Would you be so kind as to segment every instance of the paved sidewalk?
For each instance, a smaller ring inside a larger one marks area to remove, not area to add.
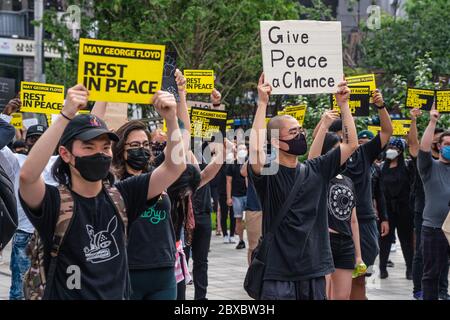
[[[209,256],[209,275],[208,298],[213,300],[217,299],[224,300],[249,299],[242,286],[247,266],[246,249],[240,250],[235,249],[236,244],[222,244],[222,237],[215,236],[215,232],[212,236],[211,249]],[[368,298],[372,300],[412,300],[412,282],[405,279],[405,266],[400,248],[396,252],[392,252],[390,258],[395,264],[395,268],[388,268],[389,278],[384,280],[380,280],[377,274],[368,279]],[[11,279],[9,267],[10,245],[3,251],[4,263],[0,265],[0,300],[8,299],[10,283]],[[187,299],[192,301],[194,294],[194,290],[193,285],[187,285]]]

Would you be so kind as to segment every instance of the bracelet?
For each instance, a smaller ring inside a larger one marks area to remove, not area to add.
[[[63,117],[69,121],[73,120],[71,119],[65,115],[61,110],[60,113]]]
[[[384,102],[383,105],[380,107],[379,108],[376,104],[375,106],[378,107],[376,108],[380,110],[386,108],[386,106]]]

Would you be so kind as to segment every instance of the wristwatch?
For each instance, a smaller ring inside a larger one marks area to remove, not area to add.
[[[379,107],[380,106],[374,105],[380,110],[386,108],[386,106],[384,102],[383,101],[383,105]]]

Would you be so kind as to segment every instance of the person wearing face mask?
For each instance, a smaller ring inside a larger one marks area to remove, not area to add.
[[[109,131],[104,121],[92,114],[75,115],[88,103],[89,92],[83,85],[79,84],[68,90],[66,100],[60,115],[52,125],[42,136],[31,151],[21,170],[19,195],[25,212],[37,230],[44,244],[44,266],[48,281],[44,293],[44,299],[128,299],[130,295],[126,249],[126,231],[125,220],[130,227],[142,212],[142,208],[147,208],[157,203],[165,189],[175,181],[186,167],[183,147],[177,149],[183,158],[169,157],[155,170],[119,182],[112,188],[110,170],[112,161],[111,142],[120,140],[117,135]],[[173,138],[168,141],[167,152],[170,153],[182,143],[181,135],[177,122],[175,97],[168,92],[158,91],[153,97],[152,102],[156,109],[166,121],[169,134]],[[62,189],[73,198],[73,216],[62,240],[54,233],[60,213]],[[58,157],[53,168],[53,173],[56,179],[61,185],[61,189],[46,184],[40,175],[59,142]],[[67,284],[70,280],[72,266],[77,266],[83,271],[79,273],[79,286],[68,289]],[[121,212],[125,217],[121,215],[116,204],[111,197],[113,193],[120,195],[125,207]]]
[[[414,250],[413,245],[413,215],[410,203],[410,189],[414,176],[414,172],[411,161],[404,159],[404,150],[407,142],[400,138],[391,138],[385,153],[386,158],[382,166],[381,175],[386,202],[386,206],[389,217],[389,235],[380,239],[380,278],[384,279],[388,277],[387,266],[391,245],[395,237],[395,229],[397,231],[406,265],[406,278],[412,281],[412,263]]]
[[[269,255],[265,261],[265,269],[262,287],[257,299],[326,300],[326,288],[325,275],[334,272],[328,229],[327,192],[329,181],[340,172],[342,166],[357,148],[356,128],[348,104],[350,91],[345,81],[338,84],[336,98],[341,110],[343,125],[343,143],[332,151],[320,157],[306,161],[300,165],[298,157],[308,152],[305,132],[296,119],[287,115],[274,116],[266,127],[265,118],[271,90],[270,84],[266,82],[262,73],[258,85],[258,105],[250,136],[250,155],[248,169],[248,174],[254,185],[262,206],[263,216],[263,242],[270,246]],[[266,135],[272,146],[277,149],[277,159],[266,165],[266,155],[264,149]],[[312,147],[323,139],[328,129],[325,124],[322,123]],[[275,231],[270,228],[279,214],[282,217]],[[296,186],[298,190],[289,199],[289,195]]]
[[[155,131],[150,134],[151,139],[150,140],[151,150],[154,157],[158,157],[163,151],[167,143],[167,135],[160,129],[156,129]]]
[[[335,271],[331,274],[326,276],[327,284],[327,297],[331,300],[347,300],[350,298],[352,283],[352,274],[355,267],[363,263],[361,256],[358,221],[356,215],[356,200],[353,182],[347,177],[341,174],[339,174],[330,181],[329,185],[327,201],[328,207],[328,227],[332,254]],[[331,150],[339,146],[341,139],[339,135],[333,132],[327,132],[322,143],[315,144],[309,153],[308,158],[311,159],[325,154]],[[333,119],[337,116],[336,111],[331,110],[324,113],[322,117],[322,122],[327,126],[332,124]]]
[[[441,134],[436,145],[439,152],[439,160],[434,160],[432,156],[432,147],[434,134],[440,115],[433,104],[430,114],[430,120],[421,140],[420,147],[418,154],[418,170],[423,183],[425,198],[425,205],[423,213],[423,221],[421,233],[421,241],[423,260],[423,266],[422,287],[424,300],[437,300],[439,297],[439,284],[442,273],[444,273],[448,263],[448,254],[450,247],[443,231],[442,226],[449,212],[450,184],[450,131],[448,129]]]
[[[145,206],[135,221],[129,229],[127,252],[132,293],[131,300],[175,300],[177,289],[174,270],[176,249],[175,244],[175,236],[172,223],[171,204],[169,197],[166,192],[162,192],[157,202],[149,206]],[[122,181],[128,178],[141,175],[151,171],[162,163],[164,158],[160,155],[152,162],[149,140],[149,134],[144,123],[136,119],[125,124],[116,131],[119,141],[112,144],[113,159],[112,164],[117,178]]]
[[[236,233],[239,237],[239,242],[235,249],[245,249],[245,243],[243,237],[244,228],[243,221],[244,211],[246,206],[247,196],[247,185],[246,178],[241,175],[241,170],[242,166],[246,160],[248,152],[244,143],[237,146],[237,158],[235,163],[229,165],[227,169],[227,205],[233,208],[234,217],[236,220]]]
[[[409,153],[411,157],[415,172],[414,182],[412,188],[414,195],[414,219],[415,241],[415,250],[413,260],[413,298],[419,300],[423,299],[422,283],[423,267],[423,262],[421,238],[421,234],[423,219],[423,213],[425,205],[425,196],[422,181],[418,171],[417,162],[417,158],[420,146],[417,128],[417,118],[422,115],[421,109],[411,109],[411,123],[410,130],[408,134],[408,141]],[[449,300],[450,298],[448,294],[448,280],[449,264],[447,264],[440,276],[439,283],[439,299],[444,300]],[[432,142],[431,151],[433,159],[438,160],[439,158],[439,150],[437,147],[440,135],[445,131],[441,128],[435,128]]]

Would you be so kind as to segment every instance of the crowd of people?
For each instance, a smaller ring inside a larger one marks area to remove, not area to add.
[[[366,278],[374,274],[375,260],[379,256],[379,277],[388,279],[389,253],[398,235],[406,267],[405,278],[413,281],[414,299],[448,299],[449,244],[441,228],[450,210],[450,128],[438,128],[439,113],[432,108],[429,123],[419,142],[417,119],[423,115],[419,109],[411,109],[411,127],[407,138],[393,137],[392,123],[380,90],[372,92],[373,103],[380,119],[381,131],[376,135],[366,130],[357,132],[349,106],[350,91],[345,80],[339,84],[335,97],[341,112],[327,110],[314,130],[312,143],[308,148],[305,129],[291,116],[281,115],[265,120],[272,88],[261,75],[258,85],[258,103],[249,139],[199,141],[191,137],[191,123],[187,105],[186,80],[178,69],[175,75],[180,99],[165,91],[157,91],[151,102],[166,123],[167,133],[158,128],[151,133],[146,124],[138,120],[129,121],[112,133],[105,122],[106,102],[96,102],[90,114],[77,114],[88,105],[89,92],[81,83],[69,89],[60,116],[48,127],[39,124],[29,127],[22,141],[8,120],[11,113],[20,111],[21,101],[17,97],[8,103],[0,120],[0,166],[13,183],[18,215],[18,226],[12,240],[10,299],[87,299],[186,300],[186,284],[193,282],[196,300],[206,299],[208,283],[208,255],[214,222],[217,236],[223,236],[224,244],[235,243],[237,250],[247,249],[247,260],[241,263],[250,265],[258,246],[268,233],[273,233],[259,300],[343,299],[366,300]],[[215,106],[221,103],[221,95],[215,88],[210,99]],[[367,266],[365,272],[355,273],[357,266]],[[188,266],[192,259],[192,279]],[[307,161],[298,160],[307,154]]]

